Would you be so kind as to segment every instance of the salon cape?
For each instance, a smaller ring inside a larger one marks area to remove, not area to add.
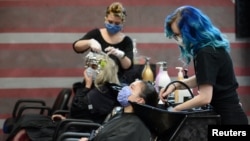
[[[103,127],[98,133],[94,139],[94,141],[150,141],[151,139],[151,134],[150,132],[143,122],[133,113],[122,113],[122,115],[115,117],[105,124],[104,123]]]

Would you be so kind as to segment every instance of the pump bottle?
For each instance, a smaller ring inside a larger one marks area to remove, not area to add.
[[[183,73],[182,72],[183,68],[181,67],[176,67],[177,71],[178,69],[177,79],[178,81],[182,81],[183,79]],[[180,93],[179,95],[180,90],[176,90],[174,93],[175,101],[175,103],[179,103],[179,101]]]
[[[191,96],[189,91],[186,89],[184,90],[177,90],[174,92],[175,98],[175,103],[181,103],[185,102],[185,99],[190,99]],[[188,75],[187,74],[188,70],[186,69],[182,70],[184,69],[181,67],[176,67],[177,70],[178,68],[178,74],[177,78],[180,82],[181,81],[185,79],[188,79]],[[183,73],[182,71],[184,71],[184,75]]]
[[[150,65],[150,61],[149,63],[150,58],[149,57],[145,57],[145,63],[141,76],[142,74],[142,80],[146,81],[150,81],[153,82],[154,80],[154,75]]]

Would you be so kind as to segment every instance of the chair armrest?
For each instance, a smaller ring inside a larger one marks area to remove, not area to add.
[[[58,138],[59,134],[59,133],[61,130],[62,129],[63,129],[66,124],[70,122],[73,122],[86,123],[84,122],[89,123],[94,123],[94,122],[90,120],[80,119],[72,119],[68,118],[70,119],[61,120],[57,126],[56,127],[55,131],[53,135],[53,141],[54,141]]]
[[[41,104],[41,106],[46,106],[46,102],[42,100],[38,99],[19,99],[15,104],[14,109],[12,115],[13,119],[14,118],[17,116],[18,111],[20,107],[19,106],[24,103],[34,103]],[[42,114],[41,112],[40,114]]]
[[[78,134],[76,133],[84,133],[89,134],[89,138],[91,134],[94,130],[95,130],[99,128],[102,125],[98,123],[84,122],[80,122],[78,121],[76,122],[72,121],[74,122],[69,122],[65,124],[65,126],[61,128],[60,134],[61,134],[67,133],[69,132]],[[60,137],[60,135],[59,135],[58,139],[57,137],[55,138],[59,141],[62,141],[59,139]]]
[[[46,106],[22,106],[18,112],[16,119],[18,120],[23,114],[25,110],[36,109],[36,110],[40,110],[44,112],[44,110],[47,110],[49,116],[50,114],[51,116],[51,112],[52,112],[50,107]]]
[[[70,113],[70,111],[68,110],[55,110],[57,111],[53,112],[53,114],[60,114],[65,116],[66,115]]]
[[[101,126],[102,125],[98,123],[84,122],[76,122],[72,121],[74,122],[69,122],[65,124],[66,125],[62,128],[62,132],[66,132],[71,129],[72,129],[72,127],[80,129],[82,127],[84,127],[84,129],[88,129],[89,132],[93,131],[94,130],[95,130]]]
[[[72,140],[77,141],[79,140],[79,139],[83,137],[88,137],[86,138],[90,137],[90,133],[86,133],[72,132],[66,132],[64,133],[63,133],[60,135],[56,141],[65,141],[67,139],[71,141],[74,141]]]

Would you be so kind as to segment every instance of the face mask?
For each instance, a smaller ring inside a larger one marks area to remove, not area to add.
[[[126,107],[131,104],[128,102],[128,98],[131,94],[131,90],[130,90],[129,86],[126,86],[124,87],[119,91],[117,99],[121,105],[121,106]]]
[[[90,67],[89,66],[86,70],[86,72],[89,77],[92,76],[92,79],[95,80],[95,79],[97,75],[97,74],[96,70],[95,70]]]
[[[184,47],[183,40],[181,37],[176,37],[176,40],[175,40],[178,45]]]
[[[110,34],[114,34],[120,31],[121,31],[122,27],[121,25],[117,25],[113,24],[105,23],[105,26],[107,30]]]

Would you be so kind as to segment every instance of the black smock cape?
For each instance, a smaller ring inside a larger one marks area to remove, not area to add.
[[[117,117],[115,117],[105,124],[102,127],[98,132],[95,138],[94,137],[94,141],[151,141],[151,134],[147,127],[145,125],[135,114],[131,113],[123,113],[123,114]]]

